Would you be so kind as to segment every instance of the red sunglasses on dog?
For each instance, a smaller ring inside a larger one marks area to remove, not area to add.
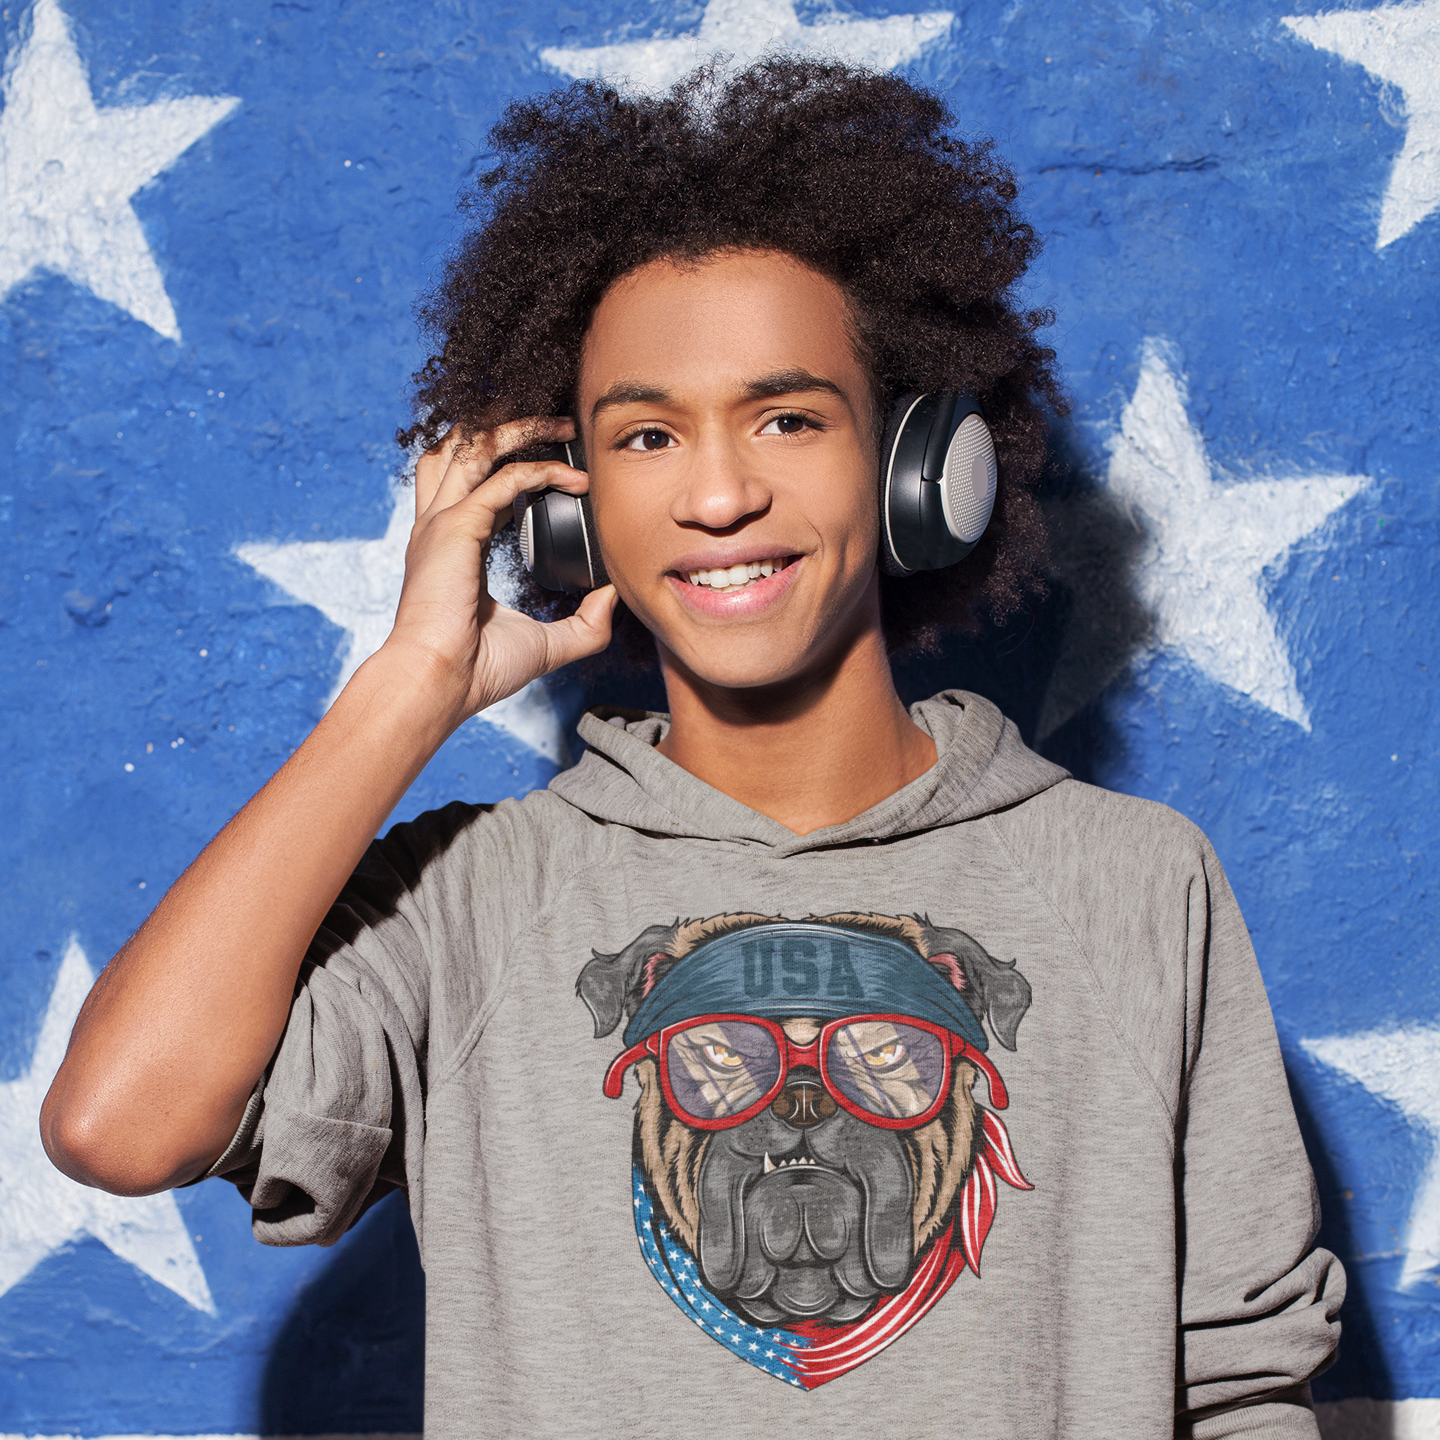
[[[795,1044],[777,1021],[748,1015],[721,1014],[691,1018],[650,1035],[618,1056],[605,1075],[604,1094],[619,1098],[626,1069],[644,1058],[657,1059],[664,1095],[672,1110],[689,1124],[704,1131],[731,1128],[752,1118],[782,1095],[790,1069],[798,1065],[817,1068],[827,1095],[858,1119],[888,1129],[912,1129],[934,1120],[949,1093],[953,1062],[959,1056],[985,1073],[994,1109],[1006,1109],[1008,1100],[1003,1081],[985,1056],[959,1035],[927,1021],[895,1014],[849,1016],[826,1023],[810,1045]]]

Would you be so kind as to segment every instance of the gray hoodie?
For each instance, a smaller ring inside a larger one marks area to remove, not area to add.
[[[217,1173],[239,1184],[267,1244],[332,1243],[381,1194],[406,1189],[427,1276],[426,1428],[432,1440],[471,1435],[689,1437],[715,1429],[736,1440],[771,1440],[793,1428],[1125,1440],[1177,1435],[1316,1436],[1305,1383],[1334,1353],[1344,1280],[1335,1258],[1312,1247],[1318,1211],[1260,975],[1241,917],[1211,847],[1192,825],[1164,807],[1085,786],[1031,752],[988,701],[949,691],[912,710],[939,750],[935,768],[854,820],[801,837],[702,783],[655,751],[666,717],[584,717],[585,757],[544,791],[489,807],[454,804],[394,829],[370,851],[315,938],[281,1045]]]

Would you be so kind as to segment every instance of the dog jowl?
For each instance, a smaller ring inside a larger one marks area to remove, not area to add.
[[[965,932],[920,918],[847,913],[795,921],[753,914],[730,914],[651,927],[615,955],[595,952],[576,985],[603,1037],[625,1022],[624,1049],[605,1076],[605,1093],[618,1097],[631,1065],[639,1081],[633,1148],[636,1222],[644,1258],[677,1305],[735,1353],[787,1381],[810,1388],[837,1377],[900,1336],[926,1313],[968,1265],[976,1273],[996,1202],[996,1178],[1027,1189],[996,1111],[1008,1104],[1003,1082],[988,1057],[985,1024],[1008,1050],[1030,1002],[1030,986],[1014,965],[998,961]],[[983,1075],[990,1107],[974,1092]]]

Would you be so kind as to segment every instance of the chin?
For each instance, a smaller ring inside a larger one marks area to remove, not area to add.
[[[675,624],[656,624],[642,614],[640,618],[656,637],[664,669],[700,686],[730,691],[761,691],[818,680],[836,671],[858,644],[871,635],[885,654],[880,622],[877,587],[873,604],[866,604],[866,595],[837,594],[816,614],[790,614],[696,624],[683,614]]]
[[[732,691],[765,690],[803,680],[815,667],[815,657],[807,651],[785,653],[780,645],[761,636],[744,642],[736,637],[703,637],[690,645],[672,647],[663,638],[659,641],[667,670],[675,669],[701,687]]]

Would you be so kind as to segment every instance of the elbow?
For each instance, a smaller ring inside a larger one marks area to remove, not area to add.
[[[189,1163],[156,1149],[153,1137],[138,1138],[126,1127],[105,1114],[103,1105],[78,1101],[66,1091],[63,1070],[52,1085],[41,1108],[39,1128],[41,1141],[49,1160],[64,1174],[81,1184],[123,1196],[142,1196],[157,1193],[194,1179],[206,1169],[205,1163]]]

